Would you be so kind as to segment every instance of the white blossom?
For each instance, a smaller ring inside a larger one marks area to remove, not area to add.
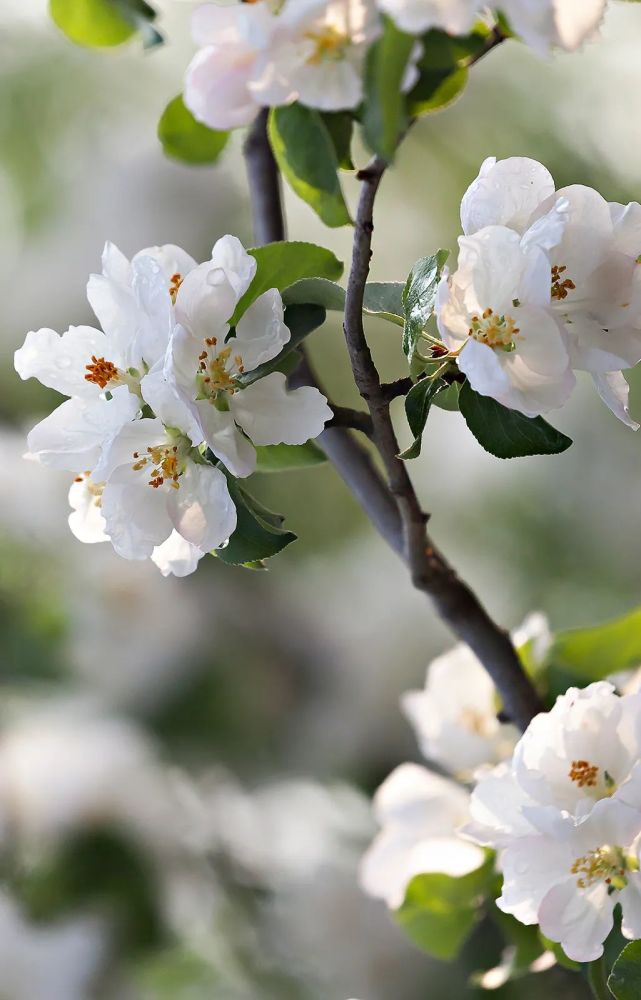
[[[425,873],[444,873],[458,878],[479,868],[485,862],[485,854],[481,849],[459,837],[456,831],[468,819],[469,795],[466,789],[416,764],[406,763],[396,768],[381,785],[374,798],[374,814],[382,828],[363,858],[360,875],[361,887],[370,895],[384,900],[392,910],[402,906],[408,885],[414,876]]]
[[[521,236],[548,217],[554,205],[563,202],[566,220],[557,240],[548,245],[551,291],[550,308],[562,325],[572,368],[592,373],[599,395],[619,418],[633,428],[639,427],[629,416],[627,405],[628,389],[620,370],[635,365],[641,358],[641,274],[638,263],[641,240],[641,205],[608,204],[596,191],[577,184],[555,192],[553,179],[544,166],[528,158],[514,157],[501,161],[488,158],[462,200],[461,217],[464,233],[471,235],[491,225],[508,226]]]
[[[456,775],[467,777],[482,765],[495,764],[510,756],[518,737],[517,729],[509,723],[499,722],[497,693],[492,681],[472,651],[465,644],[460,644],[433,660],[428,667],[424,690],[407,692],[402,699],[402,706],[415,729],[422,754]]]
[[[610,683],[596,682],[583,690],[572,688],[558,698],[551,711],[536,716],[517,745],[511,761],[481,775],[470,802],[470,820],[463,832],[478,842],[497,849],[505,883],[497,905],[524,923],[540,923],[544,933],[561,943],[569,956],[587,962],[601,954],[601,944],[612,925],[612,908],[618,900],[624,908],[624,933],[640,937],[641,883],[637,874],[636,842],[641,830],[641,695],[618,696]]]
[[[568,399],[575,383],[560,322],[549,307],[551,298],[550,267],[547,249],[551,241],[556,243],[564,222],[563,202],[559,202],[545,217],[521,235],[505,225],[488,225],[473,234],[459,238],[458,268],[452,276],[444,276],[440,285],[437,304],[438,329],[445,344],[457,357],[460,370],[466,374],[473,389],[529,416],[535,416],[560,406]]]
[[[222,545],[236,529],[236,513],[224,475],[220,470],[205,463],[185,435],[175,430],[168,431],[159,419],[144,418],[126,426],[109,446],[99,467],[95,472],[97,480],[106,482],[102,490],[101,509],[106,531],[117,553],[128,559],[147,559],[176,532],[186,541],[202,552],[207,552]],[[155,553],[162,566],[168,566],[162,554]]]
[[[193,270],[179,286],[175,304],[177,326],[171,340],[162,370],[156,369],[144,380],[142,390],[146,399],[166,424],[183,426],[194,442],[204,442],[235,476],[248,476],[256,467],[255,446],[281,443],[300,444],[319,435],[331,414],[325,397],[314,387],[287,388],[285,375],[275,371],[248,384],[246,376],[279,354],[292,335],[285,324],[282,299],[276,288],[263,293],[245,312],[235,326],[235,335],[228,339],[230,317],[254,276],[256,263],[235,238],[227,236],[217,242],[211,260]]]
[[[377,0],[379,9],[389,15],[403,31],[415,34],[421,34],[429,29],[437,28],[454,35],[462,35],[471,30],[478,15],[487,5],[483,0]]]
[[[255,3],[225,6],[209,3],[195,11],[192,24],[193,36],[199,50],[187,69],[184,87],[184,102],[197,119],[214,129],[227,129],[249,124],[261,106],[276,106],[299,101],[303,104],[326,111],[355,108],[363,98],[363,68],[367,49],[380,33],[380,21],[373,0],[289,0],[282,3],[259,0]],[[414,78],[411,74],[405,82],[410,83]]]

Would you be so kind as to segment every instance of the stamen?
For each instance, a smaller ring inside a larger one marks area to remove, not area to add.
[[[575,781],[580,789],[585,787],[592,788],[596,788],[599,770],[598,766],[592,765],[586,760],[573,760],[568,776],[574,783]]]
[[[552,282],[551,295],[553,299],[562,300],[567,298],[569,291],[575,290],[576,286],[574,282],[568,278],[562,279],[562,275],[567,271],[567,266],[553,265],[551,272],[551,280]]]
[[[471,317],[471,325],[468,331],[468,335],[478,341],[494,348],[500,348],[504,350],[514,350],[514,339],[520,332],[520,328],[516,324],[515,320],[510,316],[495,314],[492,308],[487,307],[480,317],[476,314]]]
[[[171,299],[173,304],[175,304],[178,291],[183,281],[182,276],[178,273],[176,273],[171,276],[170,281],[169,291]]]
[[[349,36],[331,25],[327,25],[317,31],[307,32],[304,37],[314,44],[314,50],[307,60],[307,65],[317,65],[326,60],[336,61],[344,58],[345,50],[348,46],[350,41]]]
[[[94,354],[91,359],[91,363],[85,366],[88,373],[84,376],[86,381],[96,384],[103,390],[110,382],[120,380],[120,373],[117,367],[111,361],[107,361],[104,357],[98,359]]]

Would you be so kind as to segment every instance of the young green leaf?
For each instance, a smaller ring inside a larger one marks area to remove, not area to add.
[[[468,79],[468,71],[466,67],[461,67],[453,70],[444,72],[430,70],[422,71],[418,81],[408,96],[408,112],[413,117],[418,117],[431,112],[445,108],[456,100],[464,90]]]
[[[230,324],[235,324],[249,306],[264,292],[272,288],[282,291],[302,278],[320,277],[332,280],[339,279],[343,271],[343,265],[331,251],[311,243],[280,241],[247,251],[256,259],[258,267],[256,275],[249,288],[238,304]]]
[[[607,981],[607,987],[617,1000],[638,1000],[641,995],[641,941],[636,940],[626,945],[614,963],[611,973]]]
[[[311,278],[298,281],[285,291],[283,298],[286,303],[314,303],[322,306],[328,310],[343,312],[345,305],[345,290],[334,282],[319,278]],[[366,314],[385,319],[397,325],[403,325],[402,293],[404,286],[399,282],[367,282],[365,289],[363,310]]]
[[[585,628],[573,629],[557,633],[547,658],[549,665],[561,670],[584,684],[599,680],[613,673],[624,671],[638,666],[641,662],[641,609],[637,609],[605,624]]]
[[[459,397],[459,407],[471,432],[484,449],[496,457],[504,459],[537,455],[559,454],[571,446],[572,440],[549,424],[541,417],[531,418],[503,406],[491,398],[475,392],[466,382],[461,389]]]
[[[490,888],[492,876],[492,863],[488,862],[479,869],[459,878],[439,873],[416,875],[409,884],[403,905],[394,914],[396,922],[420,948],[440,959],[453,959],[458,953],[470,931],[480,915],[480,904]]]
[[[393,160],[399,139],[408,124],[405,96],[402,91],[402,84],[415,42],[414,37],[401,32],[391,19],[385,17],[383,35],[370,49],[367,56],[365,74],[365,100],[362,116],[362,124],[365,140],[372,150],[389,162]]]
[[[232,478],[228,477],[229,490],[236,507],[238,520],[236,529],[225,548],[215,550],[214,554],[222,561],[229,565],[245,566],[251,564],[248,568],[255,568],[256,564],[278,553],[298,538],[295,534],[282,528],[283,516],[270,511],[251,495]]]
[[[167,156],[189,164],[213,164],[219,157],[228,142],[230,132],[215,131],[198,122],[184,104],[182,95],[178,95],[167,106],[158,123],[158,136]]]
[[[448,388],[448,383],[440,378],[434,379],[426,378],[416,383],[409,391],[405,399],[405,410],[409,426],[414,436],[413,444],[400,454],[400,458],[406,460],[418,457],[421,451],[422,436],[432,402],[437,395]]]
[[[269,116],[268,131],[271,146],[280,169],[297,195],[309,204],[327,226],[338,227],[349,224],[351,220],[343,195],[338,175],[339,164],[333,140],[319,112],[295,103],[272,109]]]
[[[146,44],[154,44],[163,39],[152,26],[157,12],[144,0],[50,0],[49,7],[51,16],[55,24],[76,44],[92,47],[108,47],[120,45],[128,40],[138,31],[142,31]]]
[[[313,441],[309,441],[302,445],[295,445],[281,444],[257,447],[257,472],[276,472],[296,470],[313,467],[323,463],[327,461],[326,455]]]
[[[346,170],[355,170],[351,155],[351,146],[354,122],[352,115],[348,112],[322,112],[321,117],[329,133],[334,146],[336,157],[340,168]]]
[[[407,358],[411,362],[420,336],[433,312],[438,287],[444,267],[449,256],[449,251],[440,249],[435,254],[418,259],[407,279],[402,295],[402,299],[405,321],[403,337],[403,350]]]

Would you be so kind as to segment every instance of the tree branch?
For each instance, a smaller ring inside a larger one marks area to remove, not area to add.
[[[383,388],[364,333],[363,310],[364,291],[370,265],[374,201],[387,164],[375,157],[368,167],[358,173],[362,186],[355,226],[352,261],[346,296],[344,323],[345,338],[357,387],[367,404],[372,423],[373,440],[382,460],[387,479],[387,486],[375,468],[367,451],[358,444],[350,432],[336,427],[325,430],[318,441],[379,532],[408,565],[414,585],[431,598],[439,615],[474,652],[492,678],[502,698],[507,716],[523,729],[541,708],[535,689],[524,672],[508,634],[494,623],[470,588],[460,580],[426,534],[427,516],[422,509],[404,463],[397,458],[399,448],[389,411],[389,391]],[[265,132],[264,115],[255,124],[245,147],[255,217],[259,215],[257,237],[283,231],[284,225],[276,225],[275,212],[281,209],[278,173]],[[305,358],[297,377],[298,384],[318,384]]]

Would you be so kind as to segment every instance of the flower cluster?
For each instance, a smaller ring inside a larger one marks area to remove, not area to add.
[[[415,875],[436,872],[459,878],[477,869],[486,861],[484,852],[461,837],[459,830],[470,820],[470,792],[453,778],[438,776],[421,764],[406,763],[396,768],[381,785],[374,798],[374,814],[382,828],[363,858],[361,869],[361,883],[365,892],[386,902],[392,910],[402,905],[409,882]],[[424,691],[408,691],[400,701],[416,732],[423,755],[457,779],[466,780],[479,768],[504,760],[512,753],[518,735],[515,727],[497,719],[497,695],[493,684],[474,654],[465,646],[459,645],[434,660],[428,667]],[[527,619],[513,637],[517,647],[531,643],[535,661],[543,656],[549,640],[548,624],[542,615],[536,613]]]
[[[489,7],[485,0],[291,0],[256,0],[227,6],[209,2],[194,12],[191,29],[198,51],[187,69],[184,88],[184,101],[196,119],[214,129],[231,129],[249,124],[261,107],[278,106],[296,102],[325,111],[356,109],[364,97],[363,75],[367,51],[383,30],[383,14],[389,15],[404,32],[419,35],[434,27],[456,35],[468,32]],[[542,0],[534,4],[525,0],[504,0],[498,5],[508,17],[516,33],[534,49],[544,53],[554,46],[573,50],[597,32],[607,0]],[[411,65],[404,83],[410,88],[416,77]]]
[[[471,821],[464,831],[477,842],[497,849],[499,866],[504,878],[502,894],[496,904],[525,924],[539,924],[544,935],[561,944],[568,957],[584,963],[601,957],[604,941],[612,928],[614,907],[621,904],[623,935],[630,938],[641,938],[641,875],[638,868],[641,836],[641,695],[618,696],[610,683],[597,682],[582,690],[572,688],[559,698],[551,711],[536,716],[515,748],[512,759],[482,776],[470,800]]]
[[[622,372],[641,360],[641,204],[608,203],[593,189],[576,184],[556,191],[552,176],[542,164],[527,158],[515,157],[500,161],[488,158],[462,199],[458,266],[453,274],[444,276],[438,294],[437,315],[440,335],[474,390],[531,417],[565,404],[573,389],[577,369],[589,372],[603,401],[628,427],[638,428],[627,412],[628,387]]]
[[[143,250],[130,261],[110,243],[103,254],[103,274],[91,276],[86,292],[102,328],[72,327],[61,336],[48,328],[29,333],[15,356],[15,368],[23,379],[31,377],[70,397],[32,430],[27,441],[30,455],[46,465],[76,473],[70,492],[72,532],[83,542],[111,541],[116,552],[128,559],[152,558],[164,574],[190,574],[204,554],[224,544],[236,528],[236,512],[221,463],[233,477],[246,477],[256,469],[256,445],[301,444],[319,434],[331,413],[324,397],[314,388],[287,389],[285,376],[275,370],[259,378],[258,367],[278,356],[290,338],[279,291],[272,289],[257,297],[231,329],[230,320],[256,274],[256,261],[233,236],[225,236],[215,244],[210,260],[199,265],[182,249],[171,245]]]

